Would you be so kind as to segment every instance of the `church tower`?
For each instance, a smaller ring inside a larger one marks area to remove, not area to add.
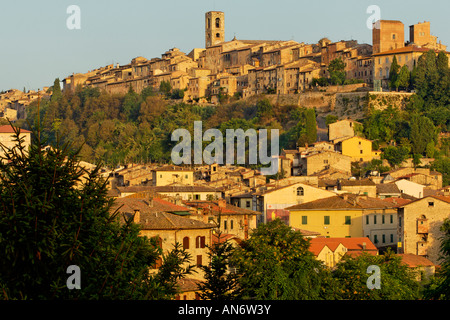
[[[205,48],[209,47],[218,43],[225,41],[224,13],[219,11],[210,11],[205,14]]]

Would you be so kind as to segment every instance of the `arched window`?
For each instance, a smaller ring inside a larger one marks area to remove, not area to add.
[[[183,249],[189,249],[189,237],[184,237],[183,240]]]
[[[216,38],[220,38],[220,33],[216,33]]]
[[[298,187],[297,190],[297,196],[304,196],[304,188],[302,187]]]
[[[215,22],[216,26],[216,28],[220,28],[220,18],[216,18]]]

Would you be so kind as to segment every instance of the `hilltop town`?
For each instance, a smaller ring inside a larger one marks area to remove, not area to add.
[[[414,91],[409,84],[392,89],[391,67],[394,59],[400,70],[404,65],[412,72],[422,55],[432,50],[437,54],[443,52],[448,59],[450,54],[431,32],[430,22],[421,22],[409,27],[409,40],[405,42],[404,25],[401,21],[381,20],[373,30],[373,44],[361,44],[354,40],[331,41],[325,37],[313,45],[292,41],[225,39],[225,13],[211,10],[205,14],[205,48],[195,48],[187,54],[176,48],[170,49],[159,58],[136,57],[127,65],[109,65],[84,73],[75,73],[62,80],[62,92],[67,94],[89,88],[113,95],[140,94],[148,87],[158,93],[167,85],[177,101],[202,106],[221,106],[224,98],[247,99],[264,96],[272,103],[311,108],[336,118],[317,128],[323,132],[315,140],[290,148],[283,148],[277,158],[278,174],[271,176],[263,176],[257,167],[217,164],[184,166],[149,161],[122,163],[117,166],[105,166],[101,173],[107,182],[109,197],[116,200],[113,208],[140,225],[141,235],[156,239],[163,251],[169,251],[177,241],[192,255],[198,272],[180,282],[180,290],[175,299],[199,299],[197,284],[204,280],[200,266],[208,263],[208,249],[212,244],[227,240],[237,247],[250,238],[257,226],[278,219],[310,240],[310,252],[328,268],[334,269],[343,258],[362,254],[379,255],[391,249],[411,269],[420,271],[418,281],[433,276],[440,263],[440,241],[444,232],[441,228],[445,220],[450,218],[450,189],[447,178],[431,166],[435,160],[432,153],[418,159],[405,157],[395,166],[384,156],[380,146],[361,134],[362,123],[357,120],[367,115],[368,107],[384,110],[390,107],[404,109]],[[11,90],[0,95],[0,105],[4,118],[16,121],[26,119],[28,106],[37,99],[51,99],[53,88],[46,87],[39,92]],[[12,132],[9,125],[0,126],[0,141],[12,146]],[[337,59],[343,62],[343,81],[335,80],[336,75],[330,67]],[[31,131],[22,130],[26,143],[31,144]],[[96,167],[87,162],[81,162],[88,172]],[[360,170],[370,164],[375,164],[362,174]],[[366,108],[363,113],[357,113],[361,104]],[[157,260],[155,271],[161,266],[162,260]],[[444,131],[439,137],[443,139],[448,136]]]

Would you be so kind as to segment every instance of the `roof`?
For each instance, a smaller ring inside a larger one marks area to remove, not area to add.
[[[213,215],[217,215],[221,214],[228,215],[258,215],[262,214],[260,212],[238,207],[227,203],[219,203],[225,200],[204,201],[200,201],[190,200],[188,201],[183,201],[184,204],[190,207],[201,209]]]
[[[177,280],[177,284],[179,288],[180,292],[185,293],[183,292],[187,292],[198,291],[198,285],[202,283],[202,281],[200,280],[189,278],[183,278]]]
[[[427,196],[422,198],[416,199],[406,204],[401,206],[402,207],[404,207],[413,203],[424,200],[425,199],[429,199],[427,200],[431,199],[429,198],[438,200],[448,203],[446,204],[450,204],[450,196],[446,196],[430,195],[432,196]]]
[[[409,267],[417,267],[424,266],[422,267],[429,266],[434,266],[434,264],[428,259],[422,256],[420,256],[412,254],[397,254],[398,256],[402,258],[402,263],[406,264]]]
[[[170,165],[166,165],[168,166],[165,166],[153,169],[152,171],[193,171],[193,170],[189,168],[185,168],[180,166]]]
[[[411,202],[413,200],[408,199],[393,197],[389,197],[391,198],[386,198],[382,200],[390,203],[395,207],[400,207],[405,205]]]
[[[406,53],[419,52],[425,53],[433,49],[415,46],[407,46],[400,48],[373,54],[373,56],[378,56],[389,55]],[[445,53],[450,54],[450,52],[449,52],[442,50],[434,50],[436,53],[442,51]]]
[[[219,234],[213,233],[212,236],[212,241],[214,244],[218,243],[222,243],[227,241],[230,240],[235,240],[239,245],[244,241],[235,235],[231,234],[227,234],[221,233],[219,237]]]
[[[385,184],[376,184],[377,194],[401,194],[401,193],[398,187],[395,183],[387,183]]]
[[[124,198],[116,198],[112,209],[118,209],[119,212],[126,213],[134,213],[136,209],[142,213],[165,212],[182,212],[189,211],[192,209],[186,206],[177,205],[165,200],[155,197],[151,199],[146,199],[132,198],[124,197]]]
[[[368,179],[365,179],[361,180],[340,180],[339,182],[341,186],[374,186],[376,185],[372,180]]]
[[[348,210],[375,209],[386,209],[393,208],[393,205],[380,199],[364,196],[354,195],[356,194],[345,193],[347,194],[343,194],[331,197],[300,204],[285,208],[287,210],[341,210],[339,209]]]
[[[1,125],[0,128],[0,133],[15,133],[13,127],[10,125]],[[21,133],[31,133],[31,131],[25,129],[19,128]]]
[[[310,239],[310,250],[317,255],[322,250],[324,246],[327,246],[331,251],[335,251],[337,247],[341,244],[346,248],[347,248],[347,252],[356,251],[367,252],[370,254],[377,254],[378,250],[375,245],[371,242],[369,238],[365,237],[345,238],[323,238],[319,237]],[[365,243],[365,250],[363,247]]]

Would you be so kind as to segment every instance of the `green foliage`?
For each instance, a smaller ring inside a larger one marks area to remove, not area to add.
[[[440,172],[443,176],[443,186],[447,186],[450,185],[450,158],[448,157],[440,157],[435,160],[431,165],[431,169]]]
[[[120,224],[118,213],[111,214],[112,199],[108,198],[106,184],[100,174],[100,165],[91,172],[86,172],[79,164],[78,151],[73,151],[68,143],[56,148],[53,146],[44,150],[39,130],[33,132],[33,143],[28,150],[17,132],[15,136],[17,147],[10,149],[3,147],[5,154],[0,165],[2,176],[0,183],[0,251],[2,255],[0,262],[0,295],[4,299],[171,299],[177,291],[176,280],[188,274],[192,270],[182,267],[190,258],[186,252],[176,249],[165,255],[163,267],[155,274],[150,274],[149,269],[162,251],[148,238],[139,236],[140,228],[129,219]],[[66,282],[69,276],[66,272],[69,265],[79,266],[81,273],[81,290],[67,289]]]
[[[243,298],[281,300],[288,299],[297,300],[326,298],[325,292],[328,288],[327,272],[308,249],[310,244],[301,234],[283,223],[279,218],[266,224],[261,224],[252,234],[249,240],[245,241],[242,246],[235,251],[232,260],[232,264],[240,275],[239,283],[243,289]]]
[[[57,101],[62,97],[62,93],[60,85],[60,81],[59,78],[56,78],[52,87],[52,91],[51,100],[53,101]]]
[[[330,80],[331,84],[335,85],[339,85],[344,83],[346,77],[345,68],[345,64],[343,60],[338,58],[337,58],[333,60],[329,63],[328,70],[330,76]]]
[[[437,137],[436,129],[433,123],[429,118],[422,116],[417,115],[413,115],[411,119],[411,124],[410,139],[412,146],[412,152],[415,154],[423,154],[426,150],[429,143],[436,141]]]
[[[306,138],[308,143],[311,144],[315,143],[317,139],[317,131],[316,114],[314,109],[310,108],[305,110],[305,116],[306,120],[305,122]]]
[[[172,88],[170,82],[168,81],[162,81],[160,84],[159,91],[167,96],[171,92]]]
[[[218,235],[219,242],[212,245],[208,254],[210,263],[208,265],[204,265],[200,267],[203,271],[205,281],[198,285],[199,290],[201,291],[200,296],[202,299],[211,300],[232,300],[240,298],[241,290],[238,280],[240,276],[236,273],[229,272],[229,260],[234,251],[233,245],[228,241],[224,241],[220,232]]]
[[[396,167],[401,164],[401,163],[407,159],[410,151],[407,147],[403,146],[389,146],[384,149],[382,156],[382,158],[387,160],[391,166]]]
[[[398,82],[399,76],[400,67],[398,63],[395,54],[390,68],[389,75],[389,84],[391,88],[391,89],[395,89],[397,90],[399,86],[399,80]]]
[[[401,258],[393,254],[389,249],[384,255],[373,256],[366,253],[355,258],[347,256],[343,258],[332,273],[333,278],[337,283],[339,290],[340,298],[347,300],[413,300],[421,297],[420,284],[414,280],[414,274],[410,271],[406,265],[401,263]],[[367,268],[372,265],[376,265],[380,268],[381,278],[381,289],[369,289],[367,285],[367,280],[371,274],[367,274]]]

